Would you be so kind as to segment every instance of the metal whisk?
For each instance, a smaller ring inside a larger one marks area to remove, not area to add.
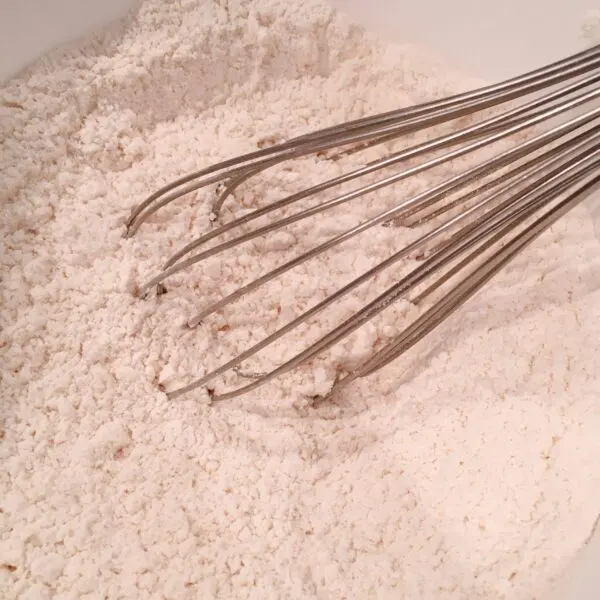
[[[212,209],[216,218],[228,197],[248,179],[285,161],[333,149],[340,154],[354,153],[435,126],[482,113],[479,121],[394,153],[262,207],[208,231],[171,256],[160,273],[139,288],[140,297],[156,289],[160,294],[166,279],[224,251],[403,180],[523,132],[530,135],[505,150],[415,196],[398,200],[396,205],[301,254],[205,308],[188,323],[192,328],[210,315],[289,270],[371,228],[396,222],[409,227],[430,225],[420,237],[232,359],[188,385],[168,394],[172,399],[199,387],[207,387],[214,379],[242,363],[388,267],[421,250],[425,257],[418,266],[313,344],[276,368],[233,390],[213,395],[213,400],[231,398],[250,391],[280,375],[309,362],[366,323],[398,299],[408,297],[416,304],[434,296],[438,299],[410,325],[359,366],[338,376],[328,397],[357,378],[367,377],[405,352],[444,321],[545,230],[600,186],[600,45],[573,56],[510,80],[458,95],[357,120],[321,130],[211,166],[181,178],[160,189],[136,207],[127,222],[127,235],[132,237],[149,217],[166,205],[195,190],[217,183],[225,185]],[[236,234],[240,227],[310,197],[393,166],[399,167],[393,174],[285,216],[247,232]],[[229,231],[234,236],[222,241],[217,240]]]

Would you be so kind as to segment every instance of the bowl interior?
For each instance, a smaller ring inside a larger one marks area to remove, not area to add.
[[[475,75],[492,80],[504,78],[529,70],[583,49],[587,43],[581,27],[594,15],[591,11],[594,5],[588,0],[454,0],[450,1],[435,0],[329,0],[335,5],[355,19],[394,41],[409,41],[422,44],[444,55],[450,63]]]

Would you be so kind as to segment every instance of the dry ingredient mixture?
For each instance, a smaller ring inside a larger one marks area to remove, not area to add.
[[[207,228],[212,192],[207,190],[160,213],[131,240],[123,239],[124,223],[132,206],[167,181],[208,164],[321,126],[459,91],[477,85],[414,47],[385,45],[317,0],[186,0],[175,3],[147,0],[127,21],[79,45],[48,56],[0,90],[1,253],[0,596],[7,599],[232,598],[539,599],[587,537],[597,515],[600,492],[600,380],[596,375],[600,334],[600,245],[584,207],[568,215],[435,333],[407,355],[369,379],[355,383],[336,404],[310,409],[301,400],[328,387],[336,362],[357,360],[412,314],[409,304],[362,332],[320,362],[242,399],[210,407],[202,391],[172,402],[159,390],[200,374],[248,345],[248,333],[286,320],[409,240],[409,231],[385,227],[299,269],[191,332],[180,327],[200,306],[281,262],[282,255],[313,245],[351,222],[433,182],[426,177],[401,185],[217,259],[177,280],[165,296],[143,301],[131,294],[172,252]],[[310,158],[245,186],[227,205],[225,218],[347,169],[348,163]],[[331,327],[336,310],[287,344],[291,347]],[[368,287],[337,311],[356,309],[374,291]],[[276,362],[285,344],[265,356]],[[435,175],[445,178],[460,162]]]

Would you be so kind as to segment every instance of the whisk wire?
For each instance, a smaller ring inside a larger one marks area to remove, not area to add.
[[[294,267],[374,226],[396,219],[405,211],[437,201],[444,194],[498,168],[521,153],[534,150],[572,129],[584,125],[600,115],[600,109],[596,109],[576,118],[548,133],[543,134],[520,146],[507,157],[505,153],[435,187],[415,198],[408,199],[334,238],[301,255],[257,279],[203,311],[189,322],[193,327],[208,315]],[[139,295],[144,296],[153,288],[170,277],[208,258],[246,242],[306,218],[319,214],[370,192],[376,191],[414,175],[474,151],[518,132],[531,125],[549,118],[546,112],[535,116],[528,122],[515,125],[506,130],[474,142],[442,156],[430,160],[353,191],[346,193],[307,209],[258,228],[199,253],[164,270],[140,288]],[[595,89],[569,101],[567,106],[561,105],[550,110],[554,116],[600,96],[600,89]]]
[[[332,293],[327,297],[224,363],[167,395],[173,399],[207,384],[240,365],[386,269],[404,259],[417,256],[419,264],[309,346],[249,383],[212,395],[213,400],[223,400],[247,393],[298,367],[311,362],[402,298],[418,308],[426,301],[434,303],[382,347],[351,370],[339,368],[328,399],[356,379],[367,377],[396,359],[440,325],[544,231],[600,186],[600,106],[600,45],[510,80],[423,104],[363,118],[293,138],[288,141],[221,162],[181,178],[155,192],[132,211],[126,227],[129,237],[156,211],[188,193],[219,182],[226,184],[211,208],[217,217],[228,197],[244,182],[285,161],[336,148],[335,160],[407,135],[478,113],[544,90],[549,91],[464,127],[412,145],[256,209],[215,228],[193,240],[170,257],[161,272],[138,289],[142,297],[170,277],[248,241],[341,206],[346,203],[530,130],[527,139],[412,197],[403,198],[390,207],[302,253],[210,304],[189,320],[188,325],[193,328],[208,317],[288,271],[377,226],[392,224],[415,228],[434,222],[433,228]],[[411,164],[376,181],[370,181],[248,231],[241,229],[255,220],[337,187],[411,160]],[[591,103],[595,105],[539,133],[537,128]],[[234,236],[221,242],[216,239],[230,232]],[[213,239],[218,242],[210,248],[200,249]]]
[[[238,176],[248,169],[256,168],[260,170],[281,161],[299,157],[347,144],[359,142],[381,134],[380,128],[391,123],[401,126],[396,135],[402,135],[471,114],[523,96],[579,76],[600,66],[600,45],[565,59],[498,84],[494,84],[453,96],[353,121],[294,138],[286,142],[230,159],[184,176],[159,189],[144,201],[134,208],[126,224],[126,236],[131,237],[150,216],[169,203],[187,194],[214,183]],[[356,130],[364,138],[356,137]],[[196,181],[210,175],[208,179]],[[183,188],[175,193],[176,188]]]
[[[584,174],[589,177],[588,181],[572,192],[562,202],[545,213],[524,231],[499,250],[478,269],[460,283],[440,301],[417,319],[403,332],[398,336],[383,350],[374,355],[351,375],[356,378],[368,376],[390,363],[409,349],[447,319],[450,314],[459,308],[526,247],[567,212],[600,188],[600,175],[597,171],[600,163],[597,159],[584,170]],[[486,243],[486,247],[491,247],[514,227],[511,222],[505,229]],[[452,274],[470,262],[472,256],[464,260]],[[562,192],[572,184],[574,180],[560,187]],[[575,180],[581,180],[578,176]]]
[[[357,312],[344,322],[305,350],[272,371],[258,378],[251,383],[231,391],[212,396],[213,401],[228,399],[251,391],[311,360],[363,325],[428,277],[432,275],[479,242],[484,235],[497,228],[498,223],[485,222],[488,231],[473,230],[468,234],[462,235],[446,248],[446,252],[437,254]],[[514,254],[507,254],[501,250],[473,273],[469,284],[469,277],[458,285],[453,295],[448,294],[383,350],[381,355],[376,354],[377,358],[374,368],[366,367],[364,376],[371,374],[399,356],[428,334],[458,308],[494,275],[528,243],[535,238],[529,237],[532,231],[542,232],[538,225],[512,245],[517,248]],[[515,215],[509,215],[504,218],[508,222],[503,229],[483,245],[479,247],[460,264],[461,269],[470,264],[480,256],[482,252],[496,243],[515,229]],[[522,209],[521,220],[534,213],[537,207],[533,204],[528,210]],[[577,194],[570,198],[570,208],[581,196]],[[552,220],[544,220],[542,216],[538,222],[551,224]],[[593,170],[598,168],[600,160],[593,162]],[[593,183],[600,182],[600,175],[597,175]],[[334,386],[330,394],[340,389]],[[506,257],[506,262],[502,262],[499,257]],[[582,174],[590,173],[587,168]],[[535,196],[539,204],[540,198]],[[581,177],[579,173],[575,180]]]
[[[320,210],[327,210],[371,192],[472,152],[549,119],[597,97],[599,90],[593,90],[572,99],[569,104],[551,107],[544,111],[533,112],[543,106],[553,102],[600,81],[600,74],[595,74],[583,80],[485,121],[398,152],[345,174],[313,186],[256,210],[201,236],[178,251],[166,262],[164,269],[169,273],[165,278],[177,272],[168,270],[186,255],[212,239],[251,221],[338,185],[345,183],[399,163],[474,139],[487,134],[493,134],[483,140],[419,165],[373,184],[368,185],[320,204]],[[311,216],[319,208],[313,207],[276,223],[280,228]],[[212,255],[210,252],[197,255],[191,262],[185,262],[185,268]],[[256,230],[248,235],[255,237],[269,233],[271,225]],[[212,249],[213,252],[223,251],[233,246],[223,244]],[[156,284],[153,280],[143,287],[143,294]],[[248,242],[252,237],[239,236],[236,243]],[[231,240],[225,244],[233,244],[235,240]],[[528,116],[529,111],[534,113]]]

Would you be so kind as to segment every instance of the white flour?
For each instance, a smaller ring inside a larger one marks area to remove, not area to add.
[[[201,305],[278,263],[295,239],[309,247],[320,237],[431,181],[410,182],[320,219],[318,228],[303,225],[269,243],[258,242],[178,279],[166,296],[144,302],[131,296],[133,283],[145,280],[174,250],[207,227],[211,191],[163,211],[132,240],[123,240],[123,223],[133,205],[168,180],[271,140],[470,87],[476,83],[437,67],[425,54],[410,47],[383,46],[315,0],[164,1],[152,0],[121,29],[45,60],[1,90],[2,312],[0,597],[25,599],[208,598],[537,599],[586,538],[597,515],[600,492],[600,382],[596,374],[600,333],[600,247],[585,209],[573,211],[428,340],[377,375],[350,387],[339,405],[296,411],[298,396],[327,388],[328,361],[242,399],[208,408],[202,391],[171,403],[157,388],[200,373],[248,344],[243,332],[287,318],[407,241],[406,231],[382,228],[297,271],[281,282],[252,296],[252,309],[236,306],[194,332],[179,327]],[[245,187],[224,211],[274,199],[348,167],[310,159]],[[347,344],[334,358],[355,358],[395,325],[392,318]]]

